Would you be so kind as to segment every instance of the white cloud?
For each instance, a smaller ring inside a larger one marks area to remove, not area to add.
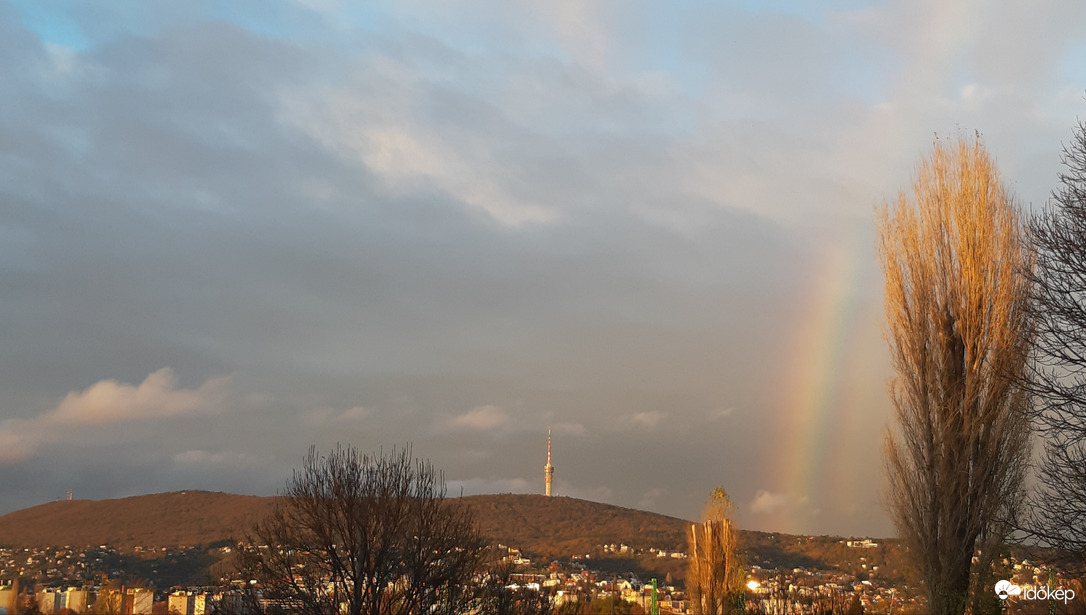
[[[775,493],[765,490],[758,490],[750,505],[750,513],[757,514],[774,515],[782,511],[791,505],[792,499],[785,494]]]
[[[34,451],[33,443],[18,433],[17,428],[20,422],[12,421],[4,421],[0,426],[0,464],[17,462],[22,461],[32,456]]]
[[[797,496],[787,493],[778,493],[763,489],[759,489],[750,503],[749,510],[751,514],[761,516],[765,522],[766,518],[778,522],[783,519],[807,519],[819,515],[820,509],[812,508],[810,498],[806,496]]]
[[[346,159],[361,163],[383,180],[387,188],[398,193],[408,193],[431,186],[448,194],[468,207],[484,212],[500,224],[511,227],[552,222],[558,213],[549,206],[522,198],[515,190],[505,185],[508,161],[502,160],[501,145],[468,130],[450,130],[447,134],[435,128],[419,125],[409,117],[396,117],[396,106],[384,107],[389,102],[349,88],[330,93],[323,99],[314,100],[311,94],[291,96],[284,110],[284,117]],[[406,84],[393,82],[387,85],[409,99],[421,96]],[[379,57],[370,67],[386,64]]]
[[[40,421],[72,425],[99,425],[155,418],[220,412],[230,379],[226,378],[208,379],[199,389],[178,389],[176,376],[171,368],[163,368],[148,375],[144,381],[136,387],[111,380],[102,380],[79,392],[70,392],[57,407],[40,417]]]
[[[112,380],[102,380],[81,391],[71,391],[52,409],[30,419],[5,421],[0,427],[0,462],[12,463],[24,460],[32,456],[42,443],[85,442],[88,428],[125,424],[130,429],[132,425],[146,423],[158,419],[204,416],[220,412],[230,391],[230,377],[209,379],[196,389],[178,388],[176,376],[170,367],[150,373],[140,385],[131,385]]]
[[[502,426],[509,422],[509,417],[507,413],[499,407],[490,405],[476,407],[462,414],[455,417],[451,420],[451,424],[455,426],[479,430],[487,430]]]

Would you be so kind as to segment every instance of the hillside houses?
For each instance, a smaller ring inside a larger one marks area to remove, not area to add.
[[[243,613],[240,586],[249,587],[247,580],[226,575],[212,587],[170,586],[152,575],[146,577],[150,587],[126,587],[120,582],[133,576],[127,566],[135,562],[155,571],[154,562],[212,553],[231,558],[237,548],[225,546],[215,549],[144,547],[139,554],[122,553],[106,545],[84,549],[69,547],[0,549],[0,606],[10,614],[33,606],[43,615],[98,612],[113,615],[212,615],[227,605],[231,613]],[[753,583],[745,596],[753,611],[800,613],[814,612],[816,605],[841,604],[856,597],[870,613],[917,604],[916,589],[887,581],[877,564],[884,563],[870,539],[841,541],[840,548],[862,550],[833,568],[765,566],[749,561],[746,579]],[[601,572],[624,564],[642,565],[662,559],[683,559],[685,552],[659,548],[634,549],[622,543],[610,543],[598,546],[593,553],[541,562],[515,547],[502,545],[497,559],[512,571],[503,583],[510,592],[539,592],[554,605],[617,598],[644,609],[652,602],[651,582],[632,573]],[[1031,561],[1009,558],[1003,562],[1011,580],[1024,588],[1043,585],[1052,577],[1058,585],[1068,580],[1056,570]],[[681,584],[664,583],[661,577],[657,597],[662,613],[687,614],[690,609]],[[259,599],[262,607],[283,606],[270,600]],[[478,583],[492,582],[480,576]]]

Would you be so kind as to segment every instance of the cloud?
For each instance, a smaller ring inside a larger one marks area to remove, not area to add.
[[[163,368],[148,375],[142,383],[137,386],[123,384],[113,380],[102,380],[79,392],[70,392],[57,407],[43,415],[40,420],[47,423],[74,425],[100,425],[186,415],[212,414],[221,411],[225,395],[230,382],[229,377],[210,379],[197,389],[177,389],[177,379],[172,369]]]
[[[629,417],[629,422],[644,428],[655,428],[666,415],[662,412],[658,411],[645,411],[643,412],[636,413]]]
[[[464,413],[453,418],[450,423],[455,426],[478,430],[490,430],[504,425],[508,423],[510,419],[507,413],[499,407],[490,405],[476,407]]]
[[[0,425],[0,462],[13,463],[32,457],[40,445],[64,443],[70,444],[91,442],[90,429],[125,424],[124,434],[135,435],[134,427],[157,420],[201,417],[222,412],[230,391],[231,378],[225,377],[208,379],[200,387],[193,389],[178,388],[176,376],[171,368],[164,368],[149,374],[140,385],[123,384],[115,380],[102,380],[81,391],[70,391],[54,408],[29,419],[9,420]],[[113,431],[110,440],[116,441],[117,435]]]
[[[523,196],[508,181],[509,168],[515,161],[501,159],[502,154],[493,135],[420,122],[408,116],[398,116],[395,106],[379,110],[388,94],[376,95],[365,86],[345,86],[315,99],[309,92],[289,97],[282,116],[349,162],[360,163],[383,182],[384,188],[396,194],[409,194],[435,188],[471,209],[483,212],[500,224],[511,227],[552,222],[558,214],[553,208]],[[367,64],[392,92],[404,98],[428,97],[434,94],[409,83],[398,82],[397,71],[380,69],[388,59]]]
[[[199,449],[192,449],[173,455],[172,459],[174,463],[182,466],[215,467],[235,467],[252,465],[251,459],[245,454],[234,451],[223,451],[215,452]]]
[[[638,501],[637,506],[640,509],[647,510],[651,510],[655,508],[659,499],[667,494],[667,489],[660,487],[655,487],[643,493]]]
[[[584,425],[580,423],[562,422],[557,422],[551,425],[552,431],[556,434],[578,436],[578,437],[586,435],[586,429]]]
[[[319,407],[313,408],[300,414],[299,417],[304,417],[304,422],[322,425],[332,423],[349,424],[372,418],[375,414],[375,409],[359,405],[342,410],[326,407]]]
[[[810,498],[806,496],[797,496],[786,493],[778,493],[763,489],[758,489],[749,505],[749,512],[760,518],[753,521],[764,525],[767,521],[778,525],[784,521],[805,524],[820,514],[821,509],[812,505]],[[794,530],[808,533],[809,529],[802,525]]]
[[[89,44],[59,49],[21,4],[0,3],[0,74],[8,75],[0,109],[0,138],[2,331],[0,457],[10,464],[39,452],[34,471],[5,465],[3,508],[36,503],[79,471],[103,495],[158,489],[175,472],[234,449],[273,457],[263,473],[284,476],[309,444],[351,439],[366,450],[409,440],[460,476],[489,477],[496,460],[520,460],[526,447],[540,447],[539,428],[553,424],[562,478],[589,486],[582,495],[635,505],[651,485],[685,475],[658,504],[675,516],[696,516],[707,486],[725,481],[747,506],[769,470],[752,468],[726,480],[719,472],[775,450],[782,413],[770,396],[794,350],[795,324],[812,313],[798,290],[827,281],[809,268],[840,228],[855,229],[862,269],[848,282],[864,300],[880,306],[880,277],[873,259],[872,203],[902,187],[933,131],[982,129],[1026,202],[1043,202],[1058,169],[1059,147],[1081,109],[1081,9],[1053,3],[1006,6],[888,3],[847,8],[782,5],[661,10],[630,4],[540,3],[469,0],[384,4],[297,0],[321,16],[270,1],[207,15],[206,3],[176,3],[132,17],[102,2],[100,19],[58,8],[57,17],[88,33]],[[826,432],[856,429],[834,450],[862,502],[878,483],[877,448],[855,443],[877,441],[889,412],[883,388],[885,352],[876,317],[849,328],[868,347],[856,361],[868,371],[830,370],[871,410],[860,423],[828,415]],[[265,392],[265,400],[216,399],[213,386],[181,385],[166,374],[140,379],[163,364],[190,378],[237,374],[234,387]],[[542,490],[537,451],[522,467],[527,492]],[[764,489],[755,508],[790,513],[785,496]],[[706,422],[725,391],[739,412]],[[796,528],[760,512],[763,530]],[[860,516],[891,532],[884,514],[865,510]],[[834,493],[817,495],[828,519]],[[472,446],[491,453],[475,459],[459,453]],[[221,481],[227,470],[203,473],[205,481]],[[259,470],[232,474],[242,486]],[[513,481],[479,488],[516,491]],[[499,410],[471,412],[481,399]]]
[[[33,455],[35,445],[24,436],[20,436],[17,430],[19,422],[13,421],[4,421],[0,426],[0,464],[9,464],[23,461]]]
[[[754,514],[775,515],[791,505],[792,499],[785,494],[775,493],[765,490],[758,490],[750,504],[750,512]]]
[[[711,411],[708,415],[708,421],[715,421],[732,416],[735,411],[735,407],[727,407]]]

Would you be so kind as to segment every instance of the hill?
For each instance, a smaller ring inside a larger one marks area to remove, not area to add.
[[[244,539],[249,528],[271,510],[275,498],[197,491],[185,491],[97,501],[83,500],[53,502],[0,516],[0,545],[9,547],[109,545],[125,552],[137,547],[210,546]],[[483,534],[492,541],[520,548],[537,559],[551,560],[590,553],[597,566],[656,570],[681,575],[682,560],[655,557],[648,549],[685,550],[688,521],[654,513],[565,497],[516,494],[468,496],[461,500],[472,509]],[[769,567],[858,568],[861,555],[896,569],[897,545],[883,545],[880,549],[860,551],[847,548],[837,537],[808,537],[740,531],[740,541],[751,563]],[[604,554],[601,545],[627,544],[640,554]]]
[[[251,525],[270,511],[274,498],[196,491],[182,491],[97,501],[91,500],[57,501],[13,512],[0,517],[0,545],[18,547],[68,545],[78,547],[106,544],[125,551],[138,546],[207,545],[222,541],[242,538]]]
[[[503,494],[464,497],[463,501],[472,508],[483,534],[493,540],[552,558],[596,551],[601,545],[624,543],[635,549],[663,548],[671,550],[685,548],[685,534],[688,521],[654,513],[566,497],[548,497],[541,495]]]
[[[0,545],[20,547],[50,545],[90,546],[107,544],[122,550],[148,546],[207,545],[243,539],[248,529],[271,510],[274,498],[197,491],[184,491],[96,501],[88,500],[59,501],[17,511],[0,517]],[[658,514],[570,498],[505,494],[466,497],[462,499],[474,512],[483,534],[492,540],[549,556],[590,551],[602,544],[625,543],[636,547],[678,549],[684,545],[685,520]]]
[[[275,498],[196,491],[185,491],[97,501],[82,500],[53,502],[0,516],[0,547],[45,547],[50,546],[93,547],[106,544],[120,551],[112,567],[139,578],[155,579],[168,585],[198,583],[219,577],[214,571],[223,558],[213,547],[244,539],[251,526],[270,512]],[[473,510],[482,534],[492,541],[519,548],[539,563],[590,553],[593,569],[609,572],[634,572],[643,577],[683,579],[686,560],[659,556],[649,550],[685,551],[688,521],[654,513],[571,498],[534,495],[502,494],[463,497],[461,501]],[[739,530],[739,539],[749,564],[766,568],[839,570],[854,575],[866,574],[867,568],[877,566],[882,577],[889,581],[901,580],[901,546],[894,541],[881,541],[876,549],[850,549],[841,538],[800,536]],[[135,552],[135,547],[179,547],[204,547],[166,558]],[[633,549],[626,553],[605,553],[602,545],[625,544]]]

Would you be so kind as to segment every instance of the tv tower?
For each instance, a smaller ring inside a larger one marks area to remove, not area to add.
[[[551,462],[551,429],[549,426],[548,429],[547,461],[544,468],[545,474],[545,495],[549,497],[552,496],[552,482],[554,470],[554,467]]]

